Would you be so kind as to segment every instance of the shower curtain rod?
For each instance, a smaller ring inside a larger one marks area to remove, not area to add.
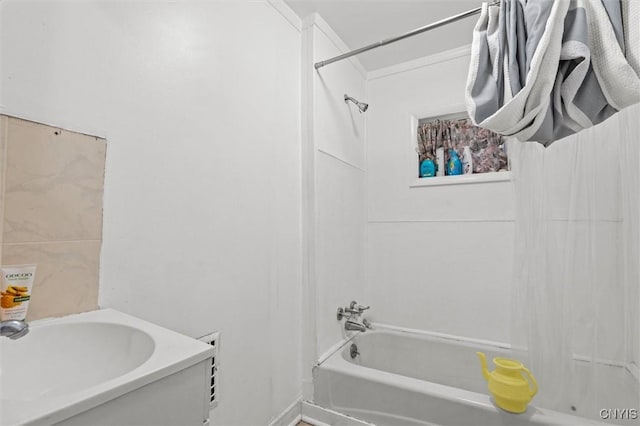
[[[318,62],[314,64],[315,69],[318,69],[324,66],[350,57],[373,49],[399,41],[445,25],[479,13],[482,11],[482,6],[438,21],[413,30],[401,35],[373,43],[358,49],[353,50],[326,60]],[[495,1],[488,4],[490,5],[498,5],[500,1]]]

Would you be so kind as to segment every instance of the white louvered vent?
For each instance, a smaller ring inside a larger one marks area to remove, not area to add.
[[[212,358],[210,373],[210,405],[212,409],[217,406],[219,398],[219,382],[218,378],[219,364],[219,360],[220,332],[215,332],[197,339],[214,347],[215,352]]]

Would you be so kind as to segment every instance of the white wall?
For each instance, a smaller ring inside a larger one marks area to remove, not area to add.
[[[346,104],[343,99],[344,93],[366,102],[365,85],[365,73],[357,61],[344,61],[316,71],[312,64],[346,51],[346,47],[319,15],[310,17],[304,24],[303,36],[304,56],[303,64],[304,86],[303,121],[306,127],[303,139],[305,146],[307,192],[304,210],[307,220],[306,237],[309,253],[307,264],[308,276],[304,301],[313,317],[309,320],[305,357],[305,383],[310,384],[311,365],[322,355],[345,336],[343,324],[336,319],[337,307],[348,305],[351,300],[362,301],[365,278],[365,176],[364,165],[365,115],[360,113],[352,103]]]
[[[513,341],[512,292],[515,287],[513,270],[516,233],[515,220],[515,196],[513,182],[498,182],[443,186],[410,187],[416,181],[415,119],[465,111],[464,90],[468,70],[469,48],[462,48],[369,73],[367,87],[371,108],[367,115],[367,190],[368,198],[367,263],[367,301],[372,304],[376,321],[411,328],[508,343]],[[574,224],[578,236],[588,235],[599,243],[598,249],[603,255],[596,268],[597,278],[609,284],[611,298],[598,304],[599,313],[609,320],[601,326],[608,343],[602,355],[617,360],[624,340],[622,323],[624,319],[619,303],[624,299],[621,281],[621,220],[619,180],[615,171],[598,178],[592,189],[598,193],[597,210],[579,203],[584,197],[576,172],[576,166],[566,167],[575,160],[574,145],[560,142],[545,150],[546,208],[558,245],[567,244],[563,234],[568,222],[590,218],[591,235]],[[586,139],[593,133],[598,140],[617,137],[618,118],[614,117],[605,123],[581,133]],[[576,238],[574,251],[568,258],[575,263],[577,272],[592,273],[595,267],[580,266],[588,257],[581,249],[587,246]],[[615,149],[607,148],[597,160],[603,164],[615,164],[620,154]],[[581,344],[581,336],[577,336],[577,351],[587,351]],[[578,276],[575,282],[586,282],[588,277]],[[630,297],[637,300],[637,284]],[[637,339],[637,327],[629,334]]]
[[[409,187],[416,179],[417,167],[412,119],[435,116],[464,111],[464,89],[468,68],[469,54],[466,48],[448,52],[368,74],[368,96],[371,106],[367,116],[367,148],[368,234],[367,255],[368,273],[367,300],[371,305],[375,320],[393,325],[489,340],[508,342],[510,337],[508,309],[496,309],[496,306],[509,306],[513,256],[514,209],[512,183],[500,182],[450,186]]]
[[[5,113],[106,137],[108,142],[105,188],[104,233],[100,296],[101,306],[116,308],[194,337],[216,330],[222,331],[219,407],[213,411],[214,424],[266,424],[300,395],[301,169],[300,154],[300,28],[265,1],[203,2],[199,1],[151,2],[3,1],[1,26],[2,74],[1,99]]]

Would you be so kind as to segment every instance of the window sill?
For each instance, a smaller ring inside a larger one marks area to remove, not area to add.
[[[433,186],[453,185],[485,183],[510,181],[512,175],[510,171],[505,171],[501,172],[495,172],[450,176],[446,176],[423,178],[416,179],[410,186],[411,188]]]

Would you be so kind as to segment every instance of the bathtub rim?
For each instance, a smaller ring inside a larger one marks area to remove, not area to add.
[[[345,337],[318,357],[315,366],[320,366],[336,353],[341,350],[356,337],[366,333],[373,334],[377,334],[383,332],[394,332],[398,334],[406,334],[442,340],[481,345],[489,349],[503,350],[508,349],[521,350],[524,348],[514,348],[511,344],[498,341],[479,339],[461,336],[443,333],[403,327],[383,323],[371,322],[371,328],[364,332],[356,331],[348,333]]]
[[[406,334],[439,340],[452,341],[458,344],[474,344],[483,346],[488,350],[510,350],[521,353],[526,353],[529,349],[525,346],[515,346],[509,343],[491,340],[474,338],[432,331],[396,326],[384,323],[371,322],[372,328],[365,331],[371,334],[383,331],[391,331],[400,334]],[[601,364],[623,368],[640,384],[640,367],[632,362],[626,362],[603,358],[597,358],[595,362]],[[318,359],[314,366],[320,366],[329,358],[344,347],[348,343],[364,332],[354,331],[318,357]],[[576,361],[591,361],[590,357],[574,353],[572,358]]]
[[[374,328],[365,332],[356,332],[346,338],[331,349],[331,353],[325,353],[319,362],[314,368],[314,376],[321,370],[327,370],[335,373],[370,381],[375,374],[375,381],[388,386],[400,387],[407,390],[420,393],[432,397],[458,403],[490,412],[500,412],[516,416],[525,415],[538,421],[542,417],[549,420],[549,425],[601,425],[606,424],[591,419],[560,412],[530,404],[525,413],[521,414],[512,414],[502,410],[493,403],[489,395],[389,372],[353,363],[348,360],[349,352],[347,345],[360,335],[375,334],[411,335],[423,339],[443,340],[460,344],[478,345],[497,350],[506,350],[511,349],[511,345],[502,343],[476,339],[471,341],[462,337],[422,331],[417,333],[405,328],[374,323]],[[324,407],[328,409],[335,410],[330,407]]]

